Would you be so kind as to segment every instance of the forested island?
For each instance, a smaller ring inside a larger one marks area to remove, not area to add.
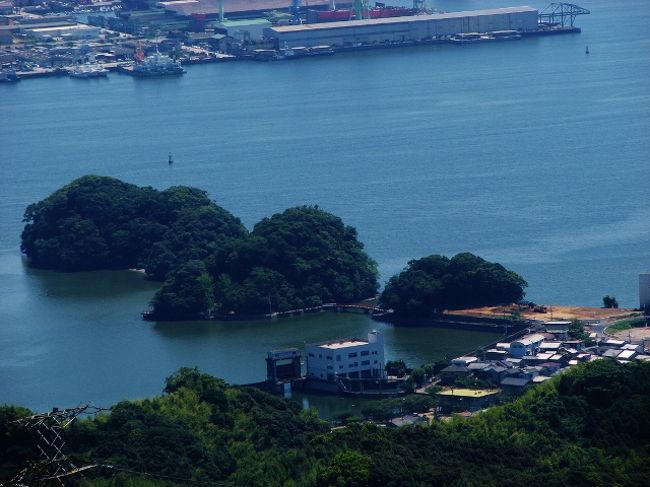
[[[470,253],[460,253],[450,259],[439,255],[433,255],[408,262],[406,269],[390,279],[380,297],[380,305],[387,309],[392,309],[398,317],[411,318],[428,318],[444,310],[448,310],[507,304],[520,301],[525,295],[526,281],[520,276],[497,263],[492,263]]]
[[[152,301],[152,317],[163,320],[202,318],[217,315],[253,315],[321,305],[327,302],[350,302],[374,296],[378,288],[376,263],[366,254],[354,228],[344,224],[341,219],[314,206],[295,207],[262,220],[249,232],[236,217],[213,202],[200,189],[178,186],[162,191],[126,183],[110,177],[85,176],[70,183],[40,202],[30,205],[25,211],[21,248],[33,266],[62,271],[143,268],[149,278],[166,281]]]
[[[232,386],[194,369],[182,369],[167,380],[162,396],[145,400],[120,402],[98,417],[78,420],[66,431],[67,453],[75,465],[100,465],[84,472],[86,480],[79,480],[78,485],[184,485],[196,483],[231,486],[400,486],[409,485],[467,486],[471,485],[630,486],[646,485],[650,470],[650,363],[630,363],[623,365],[611,360],[600,360],[575,367],[504,405],[493,407],[473,417],[393,429],[357,420],[335,431],[312,410],[301,411],[298,405],[253,389]],[[37,440],[29,431],[10,421],[31,414],[27,409],[8,406],[0,407],[0,479],[9,479],[29,462],[38,459]]]
[[[149,317],[156,320],[181,320],[211,318],[252,318],[295,309],[316,308],[326,303],[351,303],[375,296],[379,287],[377,265],[367,254],[354,228],[344,224],[340,218],[314,206],[294,207],[264,219],[248,231],[237,218],[214,202],[200,189],[178,186],[161,191],[148,187],[139,187],[110,177],[84,176],[68,184],[40,202],[30,205],[25,211],[21,248],[33,266],[61,271],[142,268],[149,278],[165,282],[152,300]],[[394,311],[396,317],[426,319],[446,309],[505,304],[518,301],[524,296],[525,280],[513,272],[469,253],[461,253],[451,258],[433,255],[409,262],[406,269],[390,279],[379,299],[380,306]]]

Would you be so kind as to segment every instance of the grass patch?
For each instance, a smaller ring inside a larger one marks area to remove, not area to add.
[[[620,321],[617,322],[608,327],[605,331],[609,333],[613,333],[626,330],[633,328],[645,326],[645,318],[641,316],[642,317],[636,317]]]

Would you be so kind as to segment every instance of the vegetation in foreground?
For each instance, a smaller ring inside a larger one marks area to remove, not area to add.
[[[390,279],[380,297],[380,303],[382,307],[393,310],[398,317],[413,318],[426,318],[447,309],[457,309],[506,304],[520,301],[525,295],[526,281],[520,276],[497,263],[492,263],[470,253],[461,253],[451,258],[438,255],[434,255],[411,261],[403,271]]]
[[[163,396],[148,400],[118,403],[106,416],[78,421],[66,433],[73,460],[79,464],[104,463],[141,473],[155,473],[169,478],[156,480],[132,473],[102,470],[91,471],[83,485],[184,485],[186,481],[172,481],[169,477],[237,486],[301,485],[310,486],[424,486],[513,485],[576,486],[645,486],[650,474],[650,364],[620,364],[606,359],[572,368],[569,372],[529,390],[524,396],[469,419],[457,418],[447,423],[392,429],[361,422],[333,431],[311,411],[299,411],[298,406],[255,390],[228,386],[220,380],[187,368],[169,378]],[[0,409],[0,478],[7,478],[37,454],[26,432],[6,421],[29,413],[25,409],[6,407]]]

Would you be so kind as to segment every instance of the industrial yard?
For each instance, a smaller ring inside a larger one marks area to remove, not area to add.
[[[575,25],[576,17],[590,12],[574,4],[556,3],[541,11],[527,6],[451,12],[428,9],[422,0],[414,0],[412,8],[388,6],[380,2],[372,6],[366,0],[338,3],[323,0],[302,4],[297,0],[187,0],[155,2],[139,0],[96,2],[75,1],[63,3],[44,2],[35,4],[1,0],[0,5],[0,81],[12,82],[31,77],[65,75],[81,78],[104,76],[109,70],[135,75],[158,76],[184,73],[180,65],[241,60],[272,61],[331,55],[343,51],[391,48],[444,43],[465,44],[522,39],[528,36],[579,33],[581,29]]]

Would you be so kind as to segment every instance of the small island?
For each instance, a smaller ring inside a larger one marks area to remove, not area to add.
[[[446,310],[451,310],[507,304],[520,301],[525,295],[526,281],[520,276],[497,263],[492,263],[470,253],[460,253],[451,258],[438,255],[433,255],[410,261],[403,271],[390,279],[380,297],[379,303],[383,308],[393,310],[394,319],[428,319]]]

